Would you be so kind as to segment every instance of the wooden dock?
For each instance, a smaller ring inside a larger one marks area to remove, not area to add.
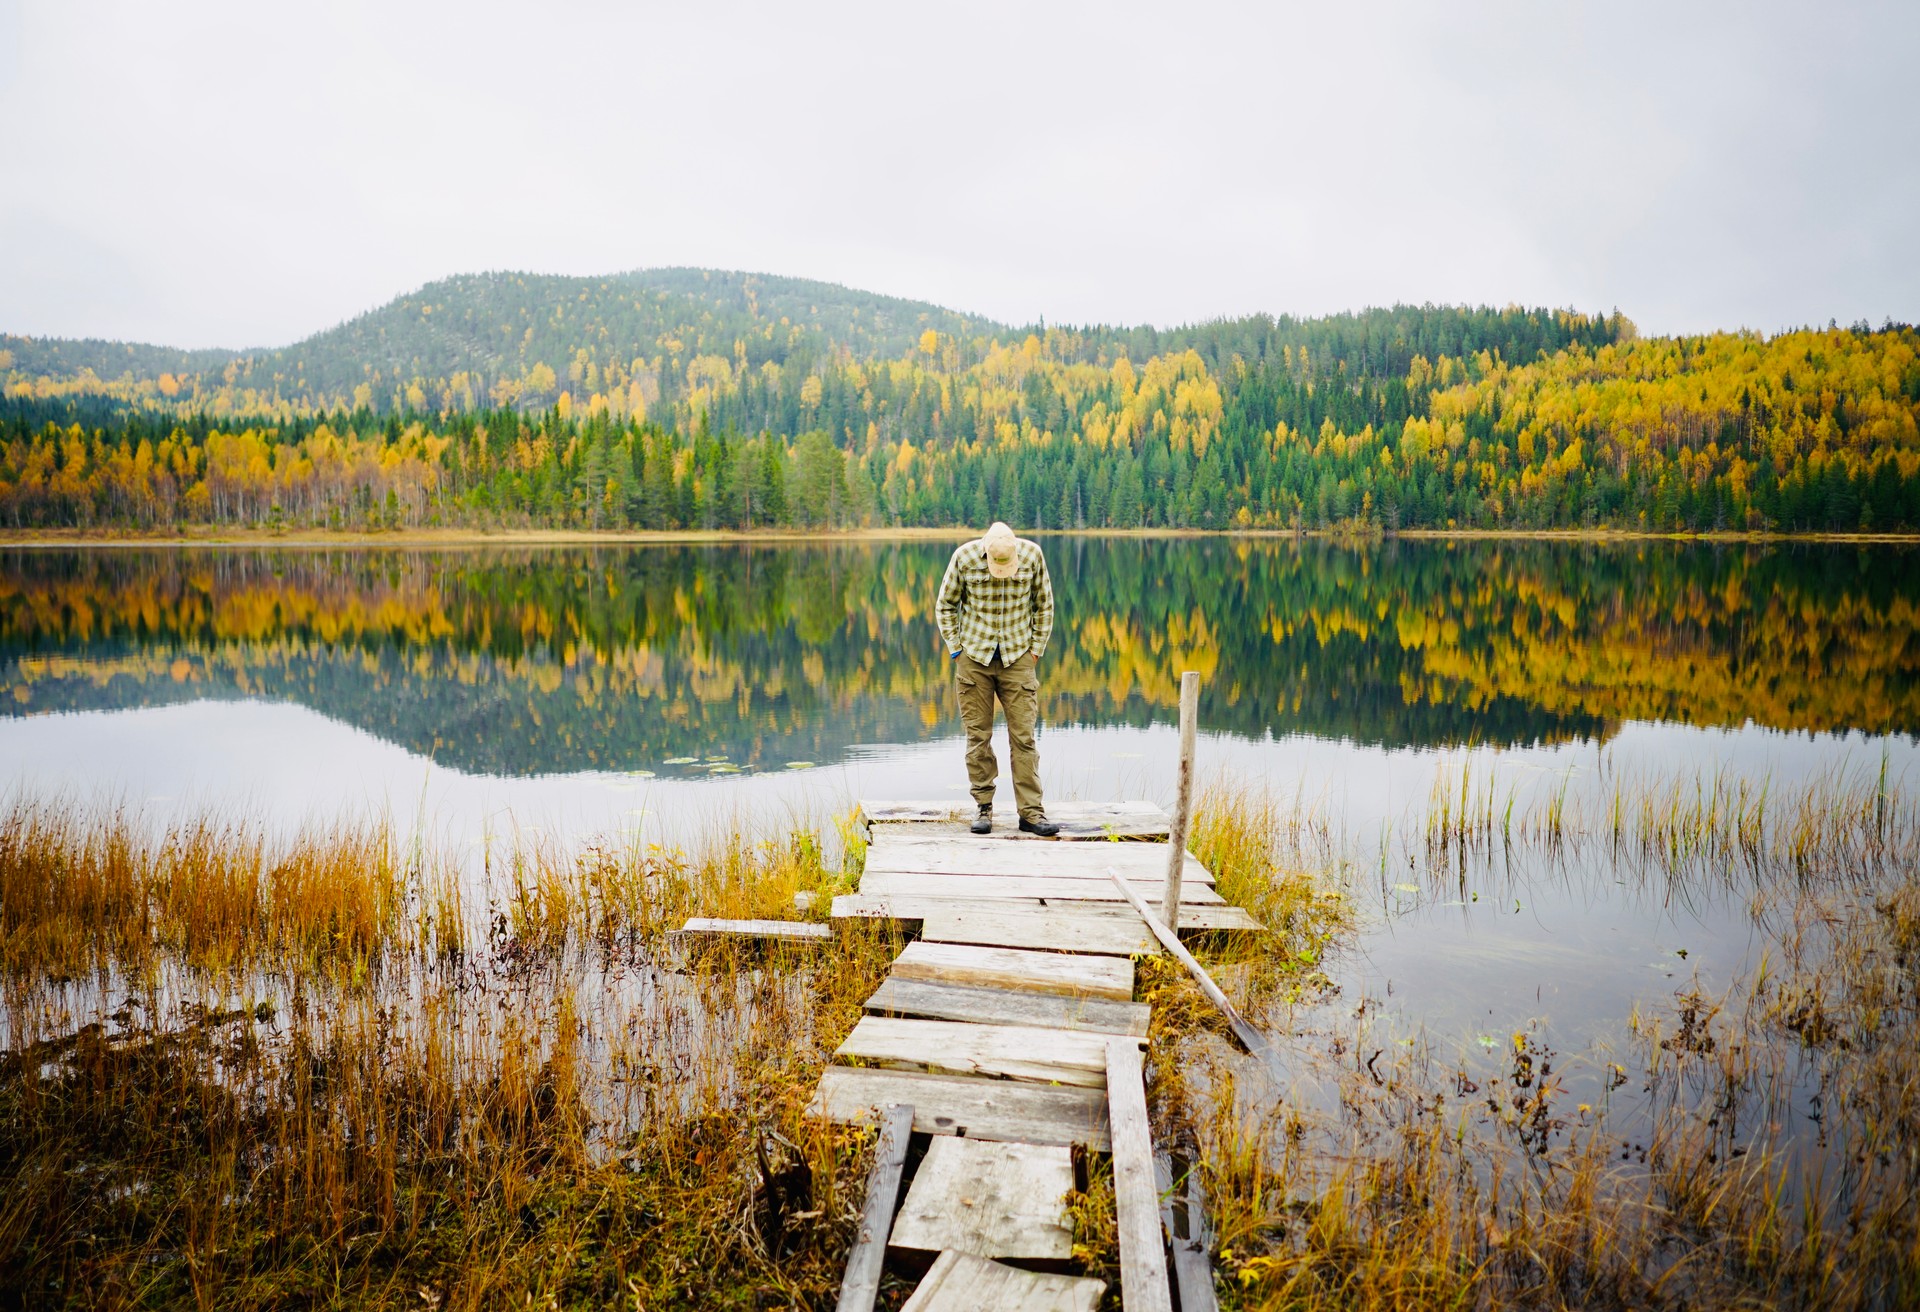
[[[823,1075],[808,1113],[834,1121],[878,1123],[883,1133],[861,1227],[839,1301],[840,1312],[871,1312],[886,1258],[925,1276],[905,1306],[918,1312],[1000,1308],[1093,1309],[1106,1290],[1103,1282],[1072,1274],[1071,1229],[1063,1198],[1074,1186],[1073,1149],[1112,1155],[1124,1309],[1137,1312],[1174,1307],[1142,1073],[1150,1009],[1134,1000],[1134,958],[1163,950],[1128,892],[1157,907],[1167,875],[1169,816],[1147,803],[1057,804],[1049,812],[1063,827],[1056,841],[1020,835],[1007,814],[986,838],[966,831],[972,808],[942,803],[868,801],[860,808],[869,843],[859,891],[833,900],[835,919],[890,919],[917,930]],[[1188,853],[1182,867],[1179,924],[1181,932],[1258,931],[1262,926],[1214,891],[1212,874]],[[1211,1274],[1184,1251],[1180,1279],[1198,1281],[1182,1308],[1212,1307]],[[927,1150],[902,1191],[909,1135],[929,1135]]]

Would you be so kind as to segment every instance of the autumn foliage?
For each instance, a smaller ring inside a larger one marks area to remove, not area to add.
[[[1660,531],[1911,531],[1920,527],[1920,332],[1897,326],[1643,339],[1617,314],[1406,307],[1306,321],[1261,316],[1179,329],[1009,329],[927,306],[779,279],[667,271],[616,279],[454,279],[298,346],[252,356],[4,338],[0,522],[16,528],[278,523],[343,527],[500,524],[652,529],[975,524],[999,517],[1028,528],[1617,528]]]

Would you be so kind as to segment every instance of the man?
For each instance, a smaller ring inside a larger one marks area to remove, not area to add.
[[[1036,667],[1051,635],[1054,599],[1044,557],[1037,543],[1017,538],[1006,523],[995,522],[983,536],[956,549],[941,583],[936,609],[937,626],[953,660],[967,742],[966,758],[972,797],[978,809],[970,829],[977,834],[991,833],[997,763],[990,742],[996,698],[1006,718],[1020,831],[1054,837],[1060,828],[1045,817],[1035,741],[1038,687]]]

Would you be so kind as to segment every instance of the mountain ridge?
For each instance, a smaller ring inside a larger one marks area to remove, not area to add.
[[[1311,328],[1362,344],[1363,372],[1393,373],[1423,347],[1429,355],[1463,351],[1482,336],[1452,324],[1462,318],[1580,318],[1567,311],[1395,305],[1303,318],[1282,313],[1224,317],[1179,326],[1010,324],[919,300],[784,275],[668,265],[604,275],[562,275],[502,271],[442,277],[285,347],[190,349],[96,338],[41,338],[0,333],[0,369],[13,393],[46,380],[78,391],[115,389],[125,398],[193,408],[224,394],[227,412],[349,408],[443,410],[549,406],[564,390],[584,402],[611,376],[637,388],[625,410],[696,388],[698,374],[733,376],[770,365],[807,374],[835,361],[899,361],[934,338],[958,345],[965,363],[981,358],[990,344],[1044,336],[1056,351],[1100,364],[1122,354],[1136,361],[1195,346],[1216,365],[1238,350],[1260,357]],[[1408,340],[1394,356],[1369,344],[1395,336]],[[1616,312],[1605,335],[1609,339],[1634,331]],[[1434,341],[1411,340],[1436,321],[1444,325]],[[1557,350],[1567,335],[1550,333],[1536,348]]]

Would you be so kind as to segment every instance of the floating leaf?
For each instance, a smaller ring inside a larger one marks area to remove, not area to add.
[[[648,779],[657,777],[655,771],[640,769],[626,771],[630,777]]]
[[[1411,883],[1402,882],[1394,885],[1395,889],[1402,892],[1417,894],[1422,891],[1419,885]]]
[[[665,765],[674,766],[680,766],[698,763],[698,758],[682,756],[684,757],[669,758],[663,762]]]
[[[786,768],[795,770],[802,769],[814,768],[815,762],[801,760],[803,761],[790,761],[785,763]]]

